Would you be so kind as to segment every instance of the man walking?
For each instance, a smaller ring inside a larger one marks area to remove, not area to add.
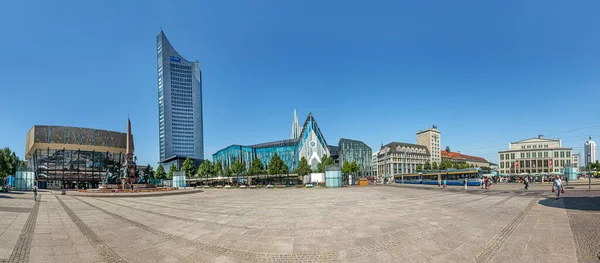
[[[464,178],[464,189],[467,190],[467,188],[468,180],[466,176]]]
[[[37,201],[38,191],[37,183],[35,183],[32,190],[33,190],[34,194],[34,201],[38,202]]]
[[[525,177],[525,181],[524,182],[525,186],[525,190],[528,190],[529,182],[529,177]]]

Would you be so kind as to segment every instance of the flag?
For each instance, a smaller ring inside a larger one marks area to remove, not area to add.
[[[519,167],[519,162],[517,161],[515,161],[515,167]]]
[[[535,168],[536,164],[536,162],[537,161],[533,160],[530,162],[532,163],[532,167]]]
[[[550,159],[549,161],[549,165],[550,167],[553,166],[552,160]]]

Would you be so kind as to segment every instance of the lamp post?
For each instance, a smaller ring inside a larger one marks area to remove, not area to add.
[[[592,178],[591,169],[591,153],[588,153],[588,163],[587,161],[588,167],[588,178],[589,184],[588,182],[589,190],[591,190],[591,176]]]

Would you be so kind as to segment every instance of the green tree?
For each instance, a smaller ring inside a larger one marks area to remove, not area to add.
[[[152,166],[149,163],[146,168],[144,170],[144,174],[150,177],[150,178],[154,178],[155,174],[155,173]]]
[[[166,174],[164,168],[162,164],[159,164],[159,165],[155,174],[155,178],[158,179],[164,179],[166,178]]]
[[[433,165],[433,170],[443,170],[447,168],[446,166],[446,164],[447,166],[446,161],[441,161],[439,165],[438,164],[434,162]]]
[[[312,171],[312,170],[305,157],[302,157],[298,165],[295,170],[295,173],[299,176],[303,178],[305,177],[303,176],[309,175]]]
[[[428,171],[432,169],[431,164],[429,161],[426,161],[424,165],[424,170],[427,170]]]
[[[275,153],[271,158],[269,162],[268,171],[269,175],[280,175],[285,174],[289,172],[289,168],[277,154]]]
[[[432,167],[431,166],[432,170],[438,170],[438,164],[435,162],[433,162]]]
[[[237,161],[235,161],[233,165],[231,171],[232,169],[233,174],[234,174],[239,177],[240,175],[244,173],[245,166],[243,162]]]
[[[332,158],[326,155],[323,155],[321,158],[321,162],[317,165],[317,169],[318,173],[324,173],[325,171],[326,166],[334,164],[334,162]]]
[[[214,177],[221,175],[223,171],[222,166],[223,165],[219,162],[215,162],[213,165],[213,167],[210,174]]]
[[[248,170],[247,175],[250,176],[255,176],[259,175],[263,172],[264,168],[262,162],[259,158],[255,158],[252,162],[250,167]]]
[[[232,173],[232,172],[231,168],[228,167],[227,166],[223,172],[223,174],[227,177],[231,177]]]
[[[185,175],[186,177],[190,177],[194,175],[196,171],[196,168],[191,158],[188,157],[184,162],[182,168],[185,173]]]
[[[199,166],[197,171],[197,175],[201,177],[203,176],[207,179],[208,179],[208,175],[212,174],[213,167],[212,163],[208,160],[204,160],[204,162]]]
[[[25,165],[25,162],[21,160],[20,159],[9,147],[6,147],[1,150],[0,151],[0,178],[3,178],[11,175],[15,176],[17,168],[19,166]]]
[[[170,179],[174,178],[173,177],[174,172],[178,170],[177,169],[174,163],[173,162],[169,168],[169,170],[167,176]]]
[[[416,171],[419,172],[423,171],[423,166],[420,164],[419,163],[416,167]]]

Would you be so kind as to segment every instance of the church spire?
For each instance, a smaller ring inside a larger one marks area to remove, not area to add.
[[[300,135],[300,128],[298,122],[297,114],[296,113],[296,109],[294,109],[294,117],[292,126],[291,139],[297,139]]]

